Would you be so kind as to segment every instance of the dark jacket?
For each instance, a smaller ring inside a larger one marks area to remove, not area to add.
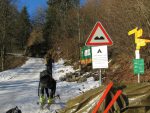
[[[47,70],[51,75],[52,73],[52,66],[53,68],[52,64],[54,63],[54,60],[51,58],[50,57],[47,61],[46,68],[47,66]]]
[[[56,89],[56,80],[54,80],[50,74],[49,74],[47,70],[45,70],[40,73],[40,78],[38,92],[38,96],[39,94],[39,88],[45,88],[52,89]]]
[[[43,70],[45,71],[40,72],[40,83],[47,83],[49,78],[51,77],[51,76],[47,70]]]

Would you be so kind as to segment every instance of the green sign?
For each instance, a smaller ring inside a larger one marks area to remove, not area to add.
[[[83,48],[82,46],[81,53],[81,59],[83,59],[92,58],[92,54],[91,47],[85,46]]]
[[[144,59],[135,59],[133,60],[134,66],[134,74],[144,74]]]
[[[86,64],[91,63],[92,55],[91,47],[87,46],[85,46],[81,48],[81,64]]]

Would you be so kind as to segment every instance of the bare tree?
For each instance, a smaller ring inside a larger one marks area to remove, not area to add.
[[[15,32],[14,34],[15,28],[14,30],[15,26],[16,16],[15,17],[16,12],[15,14],[16,11],[13,5],[12,6],[12,2],[15,0],[11,1],[13,0],[1,0],[0,3],[0,40],[1,56],[1,70],[4,70],[5,59],[6,49],[7,51],[10,50],[8,51],[12,50],[14,38]]]
[[[1,70],[4,70],[4,66],[5,56],[5,50],[7,42],[7,32],[8,26],[9,12],[9,1],[7,0],[1,0],[0,3],[0,19],[1,23],[0,28],[1,33],[0,31],[1,37],[0,36],[1,40],[1,44],[0,42],[1,50],[1,63],[2,61],[1,66]]]

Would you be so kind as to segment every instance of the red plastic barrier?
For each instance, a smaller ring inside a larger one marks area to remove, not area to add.
[[[111,83],[109,83],[104,93],[95,107],[92,113],[97,113],[98,110],[102,102],[103,102],[107,95],[113,85],[112,81]]]
[[[105,110],[104,113],[108,113],[108,112],[114,103],[122,93],[122,91],[120,90],[118,90],[114,97],[109,104]]]

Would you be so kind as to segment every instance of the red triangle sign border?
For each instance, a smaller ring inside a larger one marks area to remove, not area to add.
[[[85,45],[88,46],[94,46],[107,45],[112,45],[113,43],[111,39],[106,31],[100,22],[97,22],[94,27],[92,31],[87,40]],[[109,42],[96,42],[92,43],[91,41],[94,35],[98,28],[102,29],[101,30],[104,34],[108,41]]]

